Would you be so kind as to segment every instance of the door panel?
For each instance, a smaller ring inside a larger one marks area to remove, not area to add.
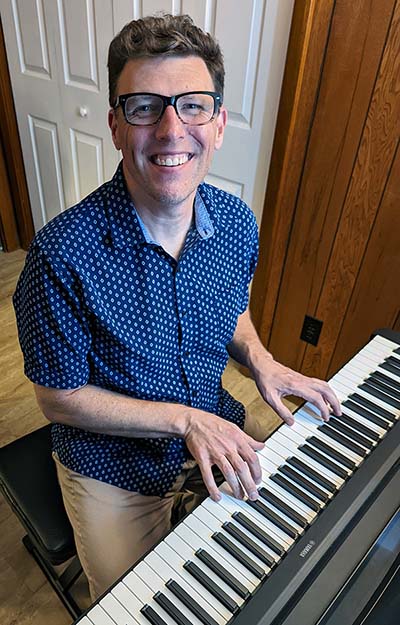
[[[276,205],[271,206],[274,216],[263,224],[261,230],[261,256],[266,253],[265,239],[286,250],[283,270],[277,270],[278,296],[269,306],[273,318],[258,317],[257,326],[271,328],[270,334],[261,337],[278,360],[309,375],[327,377],[366,342],[376,327],[395,323],[400,306],[400,292],[395,285],[400,283],[399,264],[392,263],[394,273],[392,287],[383,271],[388,264],[386,256],[395,244],[400,250],[400,230],[386,234],[389,244],[387,250],[382,241],[384,224],[397,223],[394,203],[385,199],[400,138],[399,56],[400,52],[400,0],[336,1],[328,26],[325,50],[301,69],[306,81],[313,68],[320,64],[318,87],[308,96],[313,113],[304,128],[307,144],[298,162],[293,151],[292,167],[301,171],[297,185],[289,186],[283,178],[277,186],[281,191]],[[300,340],[305,314],[323,322],[318,346]],[[293,218],[287,224],[285,238],[275,242],[268,231],[275,228],[281,218],[282,208],[290,202]],[[262,284],[263,276],[258,272],[253,288],[259,311],[267,285]],[[293,115],[287,126],[296,137],[300,120]],[[371,296],[374,290],[381,305],[366,305],[365,291]],[[279,180],[280,171],[270,170],[271,180]],[[316,29],[310,7],[308,27]],[[275,258],[272,254],[269,275],[273,274]],[[369,267],[370,284],[366,280],[365,266]],[[291,191],[289,201],[284,189]],[[290,171],[285,170],[284,174],[290,179]],[[260,266],[266,265],[261,257]]]
[[[260,218],[277,111],[293,5],[293,0],[252,0],[236,4],[233,12],[230,0],[37,0],[0,0],[16,108],[35,226],[38,230],[49,217],[72,205],[113,174],[120,156],[113,147],[107,123],[108,104],[107,63],[108,46],[112,38],[127,21],[159,11],[190,13],[198,25],[216,35],[222,46],[226,67],[226,103],[229,119],[223,147],[215,155],[208,179],[230,191],[234,190],[249,204]],[[46,126],[48,155],[41,155],[36,134],[30,129],[29,118],[41,120],[40,133]],[[60,172],[62,183],[45,192],[47,177],[40,179],[45,161],[52,172]]]

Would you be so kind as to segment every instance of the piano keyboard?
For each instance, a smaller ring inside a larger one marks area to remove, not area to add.
[[[351,494],[351,504],[356,501],[356,479],[361,490],[374,480],[361,472],[370,466],[371,475],[379,479],[379,471],[370,462],[381,446],[386,456],[398,446],[392,443],[389,450],[383,449],[392,432],[399,433],[400,405],[400,346],[379,334],[329,381],[340,400],[343,412],[341,417],[332,416],[327,424],[320,420],[314,407],[308,403],[296,412],[294,426],[284,424],[266,441],[264,449],[258,453],[263,472],[258,501],[238,500],[232,497],[226,483],[219,487],[222,497],[219,503],[207,499],[181,522],[105,594],[76,623],[82,625],[222,625],[234,620],[238,623],[256,623],[256,618],[249,619],[246,611],[253,598],[267,607],[270,600],[272,620],[282,599],[272,585],[276,572],[293,565],[289,559],[296,550],[296,563],[303,562],[306,575],[308,554],[316,547],[318,532],[313,532],[335,501],[346,511],[353,507],[342,500],[349,485],[354,484]],[[328,525],[324,532],[329,536],[334,531]],[[340,520],[345,514],[338,509],[336,514]]]

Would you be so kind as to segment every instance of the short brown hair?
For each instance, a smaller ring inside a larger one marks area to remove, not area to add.
[[[109,95],[110,106],[114,105],[116,94],[117,81],[127,61],[131,59],[143,57],[153,57],[158,55],[181,56],[198,56],[203,59],[208,69],[214,84],[215,90],[223,96],[225,70],[224,72],[223,56],[219,45],[213,37],[195,25],[190,15],[175,16],[168,14],[160,16],[150,16],[129,22],[114,38],[110,44],[108,57]]]

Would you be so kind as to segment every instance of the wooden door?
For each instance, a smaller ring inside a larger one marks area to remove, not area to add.
[[[277,359],[310,375],[329,377],[367,341],[377,327],[400,328],[400,63],[400,0],[339,0],[320,3],[310,0],[300,6],[297,2],[288,55],[288,65],[285,77],[261,233],[261,258],[253,289],[252,304],[253,316],[264,342]],[[316,347],[300,340],[305,314],[322,322],[322,330]]]

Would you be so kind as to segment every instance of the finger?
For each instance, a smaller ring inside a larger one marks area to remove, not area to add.
[[[218,488],[213,475],[211,465],[207,463],[199,461],[199,467],[202,475],[203,481],[212,500],[216,502],[220,501],[221,495]]]
[[[230,460],[235,469],[238,477],[240,481],[242,487],[244,491],[248,496],[250,500],[256,500],[259,495],[257,488],[257,482],[261,482],[261,468],[258,476],[256,481],[252,472],[249,463],[239,456],[236,460]],[[258,464],[258,458],[257,461]],[[256,473],[257,476],[257,470]]]
[[[239,499],[243,499],[244,493],[242,486],[238,478],[237,472],[233,466],[228,458],[223,457],[216,463],[224,476],[226,481],[230,487],[232,492],[233,496]]]
[[[251,445],[244,450],[239,450],[242,458],[247,464],[249,468],[252,478],[257,486],[261,483],[262,475],[262,471],[258,455],[255,452]],[[263,447],[266,445],[262,442]]]
[[[293,416],[291,412],[283,403],[279,397],[272,397],[269,401],[270,406],[271,406],[282,420],[288,425],[293,425],[295,421]]]
[[[339,416],[341,416],[342,413],[340,401],[332,389],[328,386],[328,389],[325,391],[324,396],[325,400],[330,408],[334,415]]]

